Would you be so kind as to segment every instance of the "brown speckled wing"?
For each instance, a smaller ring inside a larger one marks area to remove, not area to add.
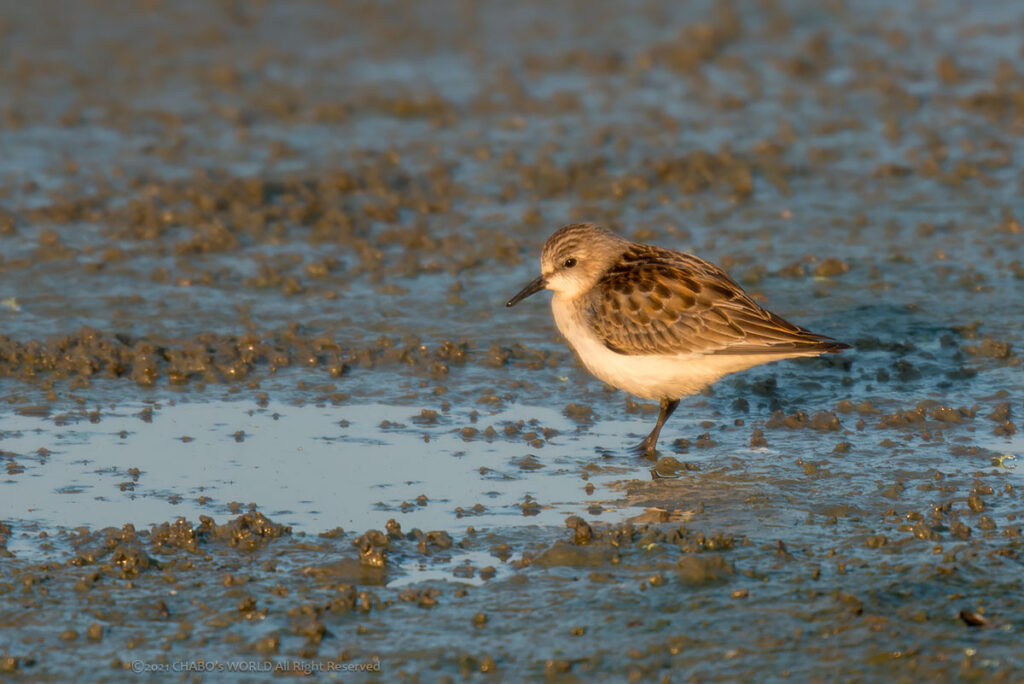
[[[633,355],[670,355],[692,353],[715,354],[793,354],[836,351],[847,346],[794,325],[762,308],[718,267],[695,256],[644,245],[633,245],[588,294],[584,309],[587,323],[608,348],[619,353]]]

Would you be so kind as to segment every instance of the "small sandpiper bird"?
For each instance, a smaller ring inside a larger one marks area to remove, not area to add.
[[[552,309],[557,327],[590,372],[608,384],[642,398],[660,401],[660,414],[652,431],[635,449],[653,458],[661,428],[677,407],[681,397],[698,392],[725,375],[781,359],[838,352],[850,346],[801,328],[762,308],[720,268],[696,256],[654,246],[631,242],[592,223],[564,225],[547,240],[541,255],[541,274],[507,302],[508,307],[545,288],[553,290]]]

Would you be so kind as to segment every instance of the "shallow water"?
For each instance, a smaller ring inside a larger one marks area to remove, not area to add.
[[[0,676],[34,681],[123,680],[132,669],[184,678],[248,679],[227,666],[319,671],[328,680],[429,681],[433,679],[1019,681],[1022,548],[1024,257],[1024,119],[1019,2],[959,3],[663,3],[511,4],[65,3],[45,19],[30,4],[0,1],[0,466]],[[684,402],[663,433],[659,462],[638,459],[627,449],[650,429],[658,407],[636,402],[590,378],[556,335],[544,293],[509,310],[502,303],[535,275],[540,245],[559,224],[591,219],[632,238],[693,252],[720,264],[775,313],[854,346],[839,356],[770,364],[727,379]]]
[[[316,535],[336,528],[365,531],[395,518],[402,526],[463,532],[467,526],[485,529],[523,525],[559,526],[567,515],[579,515],[608,498],[607,486],[636,469],[612,460],[603,446],[631,427],[625,421],[606,421],[596,430],[583,430],[556,410],[516,406],[473,416],[416,412],[409,408],[383,405],[302,406],[235,401],[115,406],[90,417],[64,414],[46,417],[7,415],[0,422],[10,475],[5,481],[2,516],[9,524],[53,531],[70,525],[100,528],[130,523],[140,528],[181,517],[196,521],[201,514],[222,518],[252,505],[291,529]],[[37,554],[33,541],[15,536],[6,544],[9,551],[31,557]],[[477,434],[466,435],[456,422],[472,425]],[[540,502],[525,514],[522,505],[527,499]],[[596,487],[591,494],[583,490],[587,482]]]

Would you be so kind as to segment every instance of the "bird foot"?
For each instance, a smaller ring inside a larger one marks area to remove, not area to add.
[[[657,452],[656,448],[656,444],[646,439],[641,442],[630,449],[635,454],[640,457],[644,457],[655,461]]]

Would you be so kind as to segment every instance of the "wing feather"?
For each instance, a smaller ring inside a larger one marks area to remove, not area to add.
[[[610,350],[629,355],[673,355],[691,353],[716,354],[794,354],[838,351],[848,346],[827,337],[810,332],[766,310],[752,299],[720,268],[695,256],[644,245],[633,245],[587,295],[586,322]]]

